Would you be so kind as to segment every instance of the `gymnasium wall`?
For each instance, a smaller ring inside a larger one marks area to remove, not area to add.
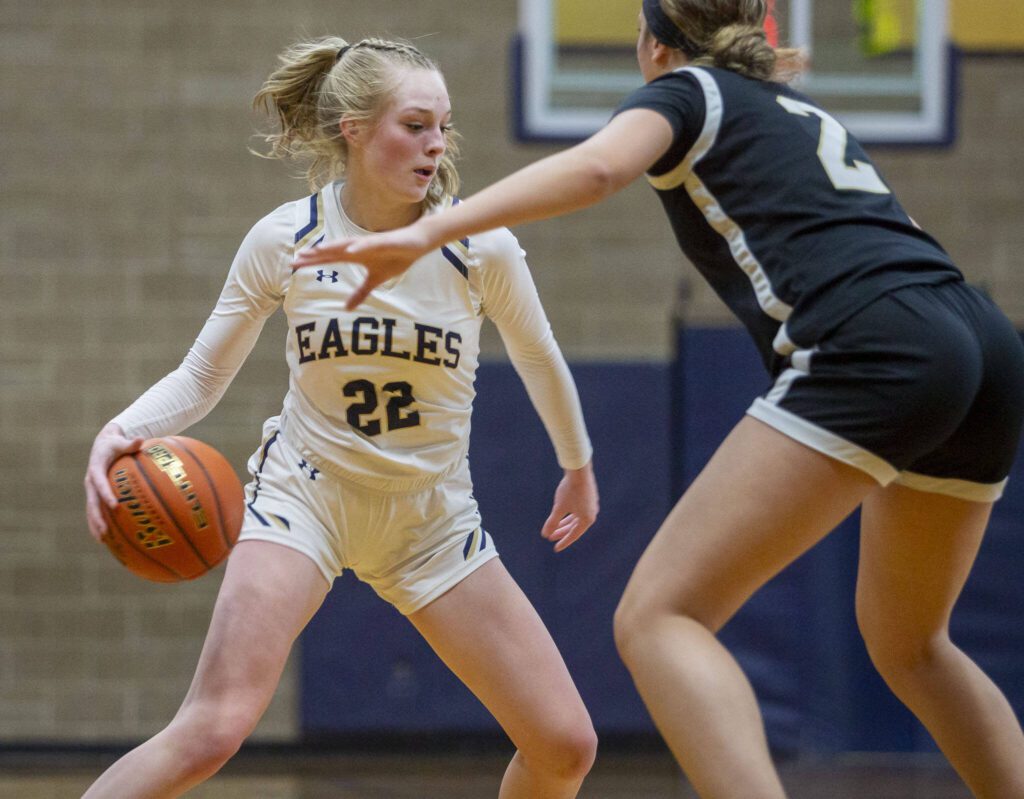
[[[515,1],[392,0],[383,19],[380,4],[324,2],[93,0],[87,3],[0,1],[0,480],[0,742],[90,742],[137,739],[158,729],[174,712],[190,681],[220,574],[183,586],[154,586],[130,576],[88,538],[83,520],[81,479],[91,439],[101,425],[180,360],[211,308],[235,250],[251,223],[281,202],[306,192],[285,167],[248,154],[254,122],[248,103],[282,47],[295,38],[336,31],[351,38],[380,33],[412,37],[445,68],[463,141],[465,194],[552,149],[509,141],[508,45],[516,23]],[[597,209],[516,231],[527,250],[559,340],[588,383],[588,403],[611,403],[599,365],[666,371],[674,341],[669,320],[684,281],[686,317],[696,326],[728,325],[721,307],[680,259],[653,193],[639,182]],[[1020,325],[1024,323],[1024,276],[1020,269],[1022,197],[1011,143],[1024,121],[1024,60],[1007,56],[962,61],[958,140],[951,149],[878,151],[874,156],[912,214],[942,240],[972,278],[985,284]],[[284,325],[275,318],[222,403],[190,433],[220,447],[240,469],[258,441],[260,421],[277,410],[287,382],[282,358]],[[665,440],[656,423],[670,415],[662,402],[646,433],[601,457],[606,510],[632,508],[625,476],[645,467],[634,460]],[[300,731],[300,665],[296,657],[257,735],[261,739],[291,739]],[[531,592],[562,592],[575,567],[566,561],[535,575],[526,561],[516,571]],[[668,493],[637,510],[648,532]],[[602,424],[627,424],[617,406],[597,413]],[[496,336],[489,330],[485,350],[497,362],[503,358]],[[502,458],[500,440],[476,459]],[[621,689],[614,665],[607,679]]]

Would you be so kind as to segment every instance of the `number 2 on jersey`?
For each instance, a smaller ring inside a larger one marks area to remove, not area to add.
[[[350,425],[369,436],[374,436],[382,433],[382,423],[380,419],[364,419],[363,417],[373,413],[379,405],[378,390],[373,382],[363,379],[347,382],[341,391],[345,396],[351,398],[359,397],[359,401],[353,403],[347,408],[346,417]],[[381,388],[388,397],[385,408],[386,414],[386,429],[390,431],[420,425],[420,418],[418,410],[409,410],[409,406],[415,402],[411,385],[403,380],[384,384]]]
[[[780,95],[776,98],[780,105],[790,113],[800,116],[816,116],[822,121],[817,155],[836,190],[853,190],[879,194],[890,194],[889,190],[876,171],[870,164],[853,159],[852,164],[846,162],[846,154],[848,135],[846,130],[837,120],[821,109],[804,102]]]

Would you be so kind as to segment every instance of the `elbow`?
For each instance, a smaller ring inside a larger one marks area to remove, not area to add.
[[[622,188],[626,183],[616,175],[614,170],[608,162],[600,159],[593,159],[588,166],[588,177],[590,185],[590,194],[599,200],[609,197]]]
[[[587,161],[583,171],[585,179],[585,189],[586,196],[596,203],[617,192],[630,182],[631,178],[624,178],[607,160],[597,157],[590,157]]]

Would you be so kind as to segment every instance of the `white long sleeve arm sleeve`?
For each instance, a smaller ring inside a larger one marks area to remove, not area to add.
[[[113,420],[130,437],[136,435],[149,438],[178,433],[200,420],[218,403],[254,345],[262,326],[217,324],[219,320],[211,318],[206,324],[179,367],[156,383]]]
[[[565,469],[577,469],[586,465],[592,457],[592,447],[587,431],[576,386],[564,357],[554,337],[521,248],[515,238],[505,229],[474,237],[473,246],[487,262],[482,272],[484,311],[495,323],[515,369],[520,377],[554,447],[559,465]]]
[[[112,421],[120,426],[127,436],[156,437],[180,432],[201,419],[217,404],[253,348],[266,320],[280,304],[290,272],[286,262],[291,253],[281,245],[281,226],[287,231],[288,218],[276,211],[256,225],[242,243],[215,308],[179,367],[157,382]]]

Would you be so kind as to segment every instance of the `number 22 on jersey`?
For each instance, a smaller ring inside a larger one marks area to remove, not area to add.
[[[881,194],[890,194],[890,190],[882,180],[875,169],[868,163],[854,159],[852,163],[847,163],[846,156],[848,137],[847,131],[836,119],[821,109],[804,102],[780,95],[776,100],[788,112],[802,117],[815,116],[821,120],[821,127],[817,155],[834,187],[838,190],[850,190]]]
[[[349,381],[343,388],[343,394],[347,397],[360,399],[348,407],[346,417],[351,426],[369,436],[379,435],[383,431],[382,420],[374,418],[363,418],[374,413],[380,404],[378,389],[371,381],[363,379]],[[386,413],[386,430],[391,431],[403,428],[418,426],[420,422],[420,415],[414,405],[415,401],[410,384],[404,381],[387,382],[382,388],[382,393],[388,397],[385,407]]]

